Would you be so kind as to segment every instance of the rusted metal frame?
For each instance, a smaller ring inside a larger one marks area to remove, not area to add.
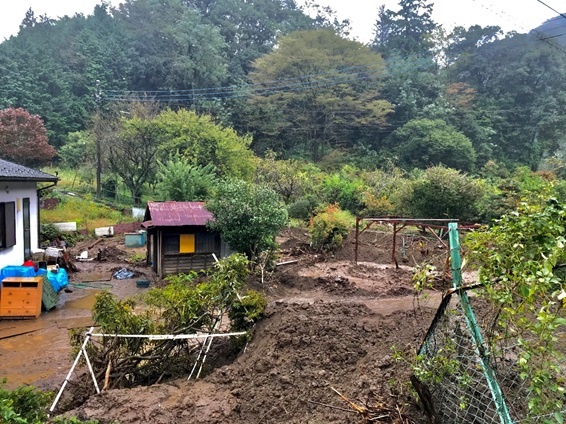
[[[448,246],[435,232],[431,226],[424,226],[424,228],[429,230],[436,239],[437,239],[447,250]],[[443,227],[441,228],[445,228],[447,227]]]
[[[453,222],[458,222],[458,219],[438,219],[416,218],[361,218],[366,221],[377,222],[387,222],[410,223],[417,223],[438,222],[448,223]]]
[[[429,219],[393,218],[364,218],[356,217],[355,253],[354,261],[357,265],[358,260],[359,240],[359,235],[371,227],[374,222],[390,224],[388,225],[393,225],[392,263],[395,263],[396,247],[396,239],[397,233],[409,225],[417,227],[422,227],[426,230],[428,229],[438,241],[442,244],[444,248],[448,248],[447,244],[432,230],[435,229],[443,229],[448,230],[447,225],[442,225],[428,224],[433,222],[442,223],[458,222],[460,220],[454,219]],[[365,221],[365,226],[360,232],[360,222]],[[399,223],[402,226],[398,227]]]
[[[360,232],[359,229],[359,225],[360,221],[366,221],[366,219],[364,218],[356,217],[356,225],[355,246],[355,256],[354,261],[357,265],[358,252],[359,242],[359,235],[371,227],[373,223],[378,221],[368,222],[367,221],[365,228],[363,228]]]
[[[395,255],[396,257],[396,239],[397,233],[406,227],[407,225],[406,223],[402,223],[402,226],[398,228],[397,227],[398,222],[393,222],[393,237],[392,256],[392,263],[396,263]]]

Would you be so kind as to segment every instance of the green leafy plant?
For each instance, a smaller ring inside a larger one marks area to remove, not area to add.
[[[208,199],[216,182],[216,175],[214,166],[210,164],[203,166],[191,164],[177,153],[176,155],[170,155],[166,162],[158,161],[157,182],[157,191],[163,200],[182,201],[202,201]]]
[[[563,422],[562,412],[564,408],[565,381],[561,365],[566,357],[566,353],[556,334],[566,328],[566,316],[562,301],[566,296],[564,279],[560,272],[562,264],[566,262],[566,209],[553,198],[546,202],[522,203],[517,210],[504,216],[490,227],[469,235],[465,241],[473,263],[479,264],[480,280],[485,286],[484,295],[496,309],[496,321],[488,333],[488,340],[493,353],[502,352],[501,344],[512,336],[516,346],[516,364],[521,378],[529,387],[528,405],[529,417],[554,414],[556,422]]]
[[[142,253],[137,253],[137,252],[133,254],[128,258],[128,262],[132,264],[141,264],[145,262],[146,260],[146,255]]]
[[[239,298],[233,303],[229,313],[232,329],[235,331],[246,331],[264,316],[265,307],[267,306],[267,301],[264,294],[254,290],[249,290],[237,297]]]
[[[167,286],[160,288],[153,288],[138,300],[120,300],[106,291],[98,295],[93,310],[93,317],[101,332],[108,334],[128,334],[137,335],[160,334],[173,335],[217,332],[222,317],[234,316],[233,328],[250,328],[250,324],[258,320],[263,312],[261,297],[253,293],[240,295],[249,273],[249,262],[243,254],[235,254],[220,260],[205,278],[195,273],[181,274],[167,277]],[[153,341],[146,338],[116,338],[108,337],[88,344],[89,352],[97,378],[109,387],[129,387],[141,384],[151,384],[164,378],[190,372],[198,354],[198,346],[184,339],[168,339]],[[82,339],[76,336],[72,341],[75,348],[80,346]]]
[[[404,215],[420,218],[445,218],[460,219],[466,221],[473,221],[477,214],[478,204],[483,194],[481,187],[474,179],[453,169],[437,166],[428,169],[420,176],[411,181],[400,196],[400,208]]]
[[[331,252],[342,246],[344,240],[347,236],[352,225],[353,217],[346,211],[341,210],[338,205],[334,204],[328,206],[311,219],[309,229],[311,236],[311,244],[313,249],[324,252]]]
[[[53,398],[52,393],[39,390],[31,386],[21,386],[14,390],[8,390],[4,388],[6,381],[4,378],[0,383],[0,422],[8,424],[40,424],[47,421],[47,407]]]

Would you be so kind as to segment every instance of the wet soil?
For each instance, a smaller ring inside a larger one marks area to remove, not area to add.
[[[411,280],[412,274],[407,258],[426,256],[441,264],[445,261],[445,252],[437,251],[435,241],[428,247],[423,243],[406,244],[397,266],[391,263],[391,248],[387,234],[367,231],[362,235],[357,265],[353,262],[354,244],[351,237],[343,249],[332,255],[320,256],[309,251],[307,234],[302,230],[286,230],[278,240],[282,249],[280,263],[294,260],[298,262],[278,266],[273,274],[265,276],[264,283],[255,282],[253,286],[264,290],[270,301],[265,319],[256,326],[253,337],[232,363],[218,367],[202,379],[188,381],[184,378],[155,385],[124,390],[109,390],[90,398],[82,405],[67,413],[85,419],[98,419],[102,422],[148,423],[359,423],[361,418],[332,389],[362,403],[376,399],[387,404],[400,406],[418,422],[426,422],[409,389],[410,369],[406,362],[394,359],[396,352],[404,352],[409,358],[419,346],[440,301],[440,291],[430,291],[425,302],[417,301]],[[68,340],[68,328],[88,326],[93,299],[97,291],[105,289],[121,297],[135,295],[145,290],[136,288],[134,280],[113,280],[89,287],[77,285],[73,292],[64,294],[55,311],[42,314],[40,328],[26,334],[0,339],[0,376],[7,376],[12,387],[25,383],[54,390],[59,388],[72,362]],[[104,262],[79,263],[82,272],[106,272],[118,266],[131,266],[122,260],[132,256],[117,240],[100,242],[95,248],[111,247],[125,253],[115,252]],[[0,338],[3,326],[31,325],[32,321],[21,323],[0,321]],[[138,268],[154,285],[159,283],[147,268]]]

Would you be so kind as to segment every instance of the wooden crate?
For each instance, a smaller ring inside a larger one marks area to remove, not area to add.
[[[43,276],[37,277],[8,277],[1,281],[0,300],[0,317],[10,318],[27,317],[39,317],[41,313],[43,282]]]

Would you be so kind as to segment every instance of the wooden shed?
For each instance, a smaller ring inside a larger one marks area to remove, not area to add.
[[[168,275],[188,272],[192,270],[199,271],[211,267],[215,262],[213,254],[219,258],[229,254],[228,248],[221,240],[219,233],[208,230],[206,223],[214,218],[206,208],[203,202],[183,202],[167,201],[165,202],[149,202],[145,212],[143,225],[147,230],[147,261],[154,271],[162,278]]]

